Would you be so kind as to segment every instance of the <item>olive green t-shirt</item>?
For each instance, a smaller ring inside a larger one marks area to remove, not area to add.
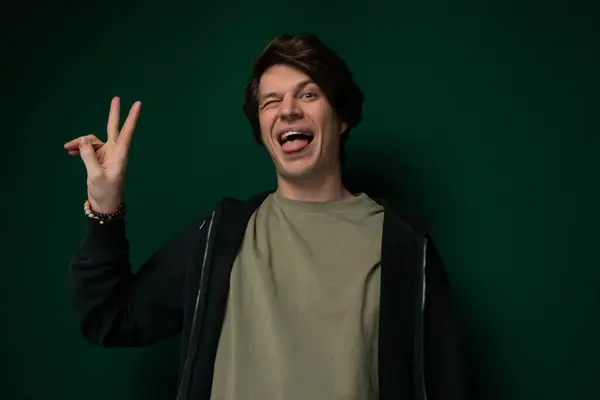
[[[269,195],[249,220],[241,248],[232,270],[225,318],[216,357],[211,400],[369,400],[378,398],[377,350],[380,282],[380,258],[384,209],[363,193],[341,201],[316,203],[290,200],[275,192]]]

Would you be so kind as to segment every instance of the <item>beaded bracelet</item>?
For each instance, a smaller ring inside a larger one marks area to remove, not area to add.
[[[113,211],[109,213],[100,213],[92,210],[91,205],[88,198],[84,203],[84,211],[88,218],[98,220],[100,224],[104,224],[106,220],[106,222],[118,219],[124,217],[127,212],[127,208],[126,208],[124,203],[122,203]]]

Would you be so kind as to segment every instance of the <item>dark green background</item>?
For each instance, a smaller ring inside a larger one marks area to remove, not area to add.
[[[466,2],[427,1],[414,3],[281,1],[192,3],[160,2],[103,2],[80,5],[23,6],[2,12],[3,137],[2,148],[3,238],[2,317],[1,398],[37,399],[47,395],[62,399],[173,399],[178,338],[147,349],[102,349],[90,346],[80,335],[66,288],[66,272],[70,257],[82,237],[84,223],[85,173],[80,158],[69,158],[62,149],[63,142],[91,131],[103,138],[110,98],[121,95],[125,114],[134,100],[143,100],[143,110],[132,148],[126,197],[130,210],[128,224],[134,265],[138,265],[186,221],[211,207],[220,196],[247,196],[274,185],[273,171],[267,153],[255,144],[242,111],[242,89],[254,57],[276,33],[315,32],[347,60],[366,95],[364,122],[354,131],[348,144],[349,176],[355,186],[390,195],[415,212],[426,213],[454,286],[468,336],[480,399],[589,399],[598,396],[600,317],[600,264],[597,259],[599,142],[598,117],[599,25],[594,8],[573,2]]]

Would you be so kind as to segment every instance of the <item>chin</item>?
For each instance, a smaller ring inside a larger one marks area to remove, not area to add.
[[[294,161],[284,161],[280,163],[278,174],[285,179],[299,179],[311,177],[313,176],[316,170],[316,160],[298,160]]]

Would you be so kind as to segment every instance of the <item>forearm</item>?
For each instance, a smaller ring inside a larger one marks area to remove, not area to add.
[[[129,329],[123,319],[134,278],[129,260],[129,245],[125,232],[125,220],[113,221],[102,225],[91,220],[87,222],[85,237],[78,250],[72,259],[69,270],[69,286],[76,312],[79,318],[82,333],[91,343],[108,346],[117,345],[116,337],[111,337],[111,332],[123,333]]]

